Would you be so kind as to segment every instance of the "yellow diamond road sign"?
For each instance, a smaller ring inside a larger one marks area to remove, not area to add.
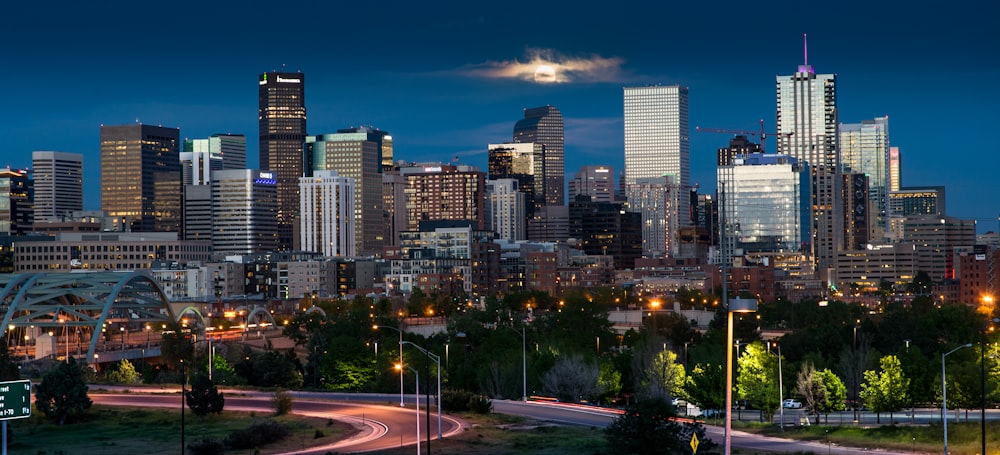
[[[694,454],[695,452],[696,454],[699,443],[699,441],[696,434],[692,434],[692,439],[691,437],[690,445],[693,451]]]

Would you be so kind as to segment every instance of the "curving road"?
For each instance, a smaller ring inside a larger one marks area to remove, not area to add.
[[[321,454],[329,451],[350,452],[369,452],[416,444],[417,437],[415,429],[417,415],[412,408],[404,408],[366,403],[337,402],[312,398],[297,397],[293,404],[292,413],[299,415],[333,419],[353,425],[359,432],[347,439],[334,443],[280,455],[303,454]],[[180,408],[179,389],[172,393],[165,389],[165,393],[145,394],[133,393],[125,394],[90,394],[91,400],[102,405]],[[267,412],[273,409],[270,399],[271,394],[246,392],[241,395],[226,393],[226,410]],[[442,435],[446,437],[462,432],[464,422],[448,416],[442,416]],[[432,441],[437,437],[437,415],[432,413],[430,429]],[[425,412],[421,412],[421,441],[425,441],[427,432]]]

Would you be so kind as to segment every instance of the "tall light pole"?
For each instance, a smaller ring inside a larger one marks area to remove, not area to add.
[[[419,373],[413,368],[408,366],[404,366],[415,374],[415,384],[417,396],[416,403],[416,449],[417,455],[420,455],[420,421],[419,388]],[[396,369],[400,371],[402,377],[404,365],[402,364],[397,364]]]
[[[941,358],[942,372],[942,409],[943,431],[943,435],[944,455],[948,455],[948,440],[947,425],[948,421],[947,410],[947,397],[945,367],[945,360],[947,356],[963,348],[967,348],[973,345],[969,343],[953,349],[946,353],[942,354]]]
[[[725,395],[726,399],[725,420],[725,455],[731,454],[731,441],[732,421],[731,417],[732,403],[733,359],[733,349],[731,349],[733,342],[734,320],[734,313],[748,313],[757,311],[757,301],[754,299],[744,299],[740,298],[728,299],[726,291],[724,289],[723,294],[724,301],[728,300],[727,321],[727,343],[726,386]]]
[[[407,341],[402,341],[399,348],[402,349],[402,345],[405,344],[411,345],[423,353],[436,362],[437,370],[437,389],[438,411],[438,440],[442,439],[441,425],[442,421],[441,410],[441,367],[440,356],[434,354],[414,343]],[[429,427],[427,431],[430,431]]]
[[[779,410],[780,420],[779,427],[782,432],[783,430],[784,416],[783,412],[784,408],[783,397],[783,377],[781,357],[781,353],[780,344],[774,341],[773,345],[777,348],[778,362],[779,384]]]
[[[394,330],[399,333],[399,345],[400,349],[399,356],[399,365],[403,365],[402,346],[403,342],[401,330],[390,326],[385,326],[373,325],[372,328],[377,331],[380,328],[384,328]],[[403,382],[403,372],[401,368],[399,368],[400,372],[400,407],[404,407]]]

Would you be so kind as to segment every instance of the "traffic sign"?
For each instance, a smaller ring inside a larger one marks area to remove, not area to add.
[[[20,380],[16,381],[0,382],[0,420],[6,420],[31,417],[31,384],[30,380]]]
[[[690,445],[694,454],[696,454],[699,445],[699,441],[696,434],[692,434],[692,437],[690,441]]]

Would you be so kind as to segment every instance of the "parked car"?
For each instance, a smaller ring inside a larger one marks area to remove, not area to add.
[[[803,407],[801,402],[791,398],[783,400],[782,407],[786,409],[798,409]]]

